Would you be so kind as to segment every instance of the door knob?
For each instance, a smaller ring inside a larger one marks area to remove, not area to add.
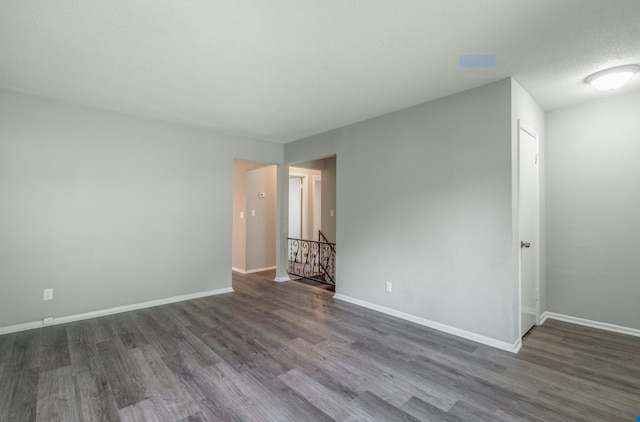
[[[527,242],[521,241],[521,248],[529,248],[531,246],[530,242]]]

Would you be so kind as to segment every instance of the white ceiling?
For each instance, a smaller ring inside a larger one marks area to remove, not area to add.
[[[283,143],[512,76],[548,111],[613,94],[598,92],[582,82],[592,72],[616,65],[640,63],[640,0],[127,0],[1,0],[0,5],[0,88],[64,100],[85,105],[185,124],[202,126],[233,134]],[[460,54],[496,54],[496,68],[460,68]],[[621,92],[640,91],[640,75],[636,77]]]

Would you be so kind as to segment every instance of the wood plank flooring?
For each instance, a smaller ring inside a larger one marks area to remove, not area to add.
[[[333,299],[331,293],[295,282],[275,283],[273,271],[249,275],[234,274],[233,293],[73,323],[0,336],[0,421],[435,421],[636,421],[640,413],[640,339],[554,321],[531,330],[517,356]]]

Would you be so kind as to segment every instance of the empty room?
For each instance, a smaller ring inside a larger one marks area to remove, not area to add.
[[[327,0],[190,0],[88,1],[8,0],[0,2],[0,421],[640,421],[640,164],[640,3],[636,0]]]

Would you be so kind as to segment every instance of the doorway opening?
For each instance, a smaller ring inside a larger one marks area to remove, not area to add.
[[[298,163],[289,166],[289,202],[288,261],[287,271],[292,279],[334,291],[336,282],[335,269],[336,246],[335,242],[336,228],[335,222],[336,216],[336,156]]]
[[[276,222],[278,218],[277,211],[277,165],[241,160],[233,160],[233,207],[232,230],[232,270],[244,274],[276,269]]]

